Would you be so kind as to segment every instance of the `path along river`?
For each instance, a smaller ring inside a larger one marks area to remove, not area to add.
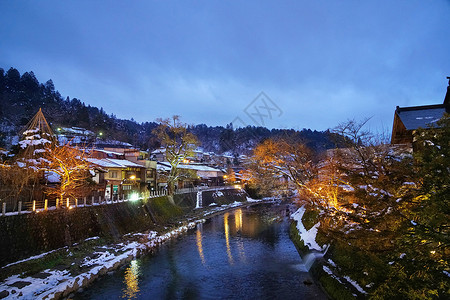
[[[186,234],[163,245],[155,254],[137,259],[121,269],[96,281],[93,285],[75,295],[72,299],[284,299],[327,299],[325,295],[313,282],[309,274],[302,270],[302,261],[288,234],[289,220],[286,214],[286,206],[274,204],[269,206],[265,204],[246,208],[239,208],[211,218]]]

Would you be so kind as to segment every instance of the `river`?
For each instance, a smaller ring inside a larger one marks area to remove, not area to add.
[[[105,276],[83,291],[76,294],[72,299],[284,299],[328,299],[314,283],[309,274],[301,270],[302,261],[288,234],[289,224],[285,205],[268,205],[245,208],[239,208],[211,218],[186,234],[165,244],[154,254],[136,259],[123,268]]]

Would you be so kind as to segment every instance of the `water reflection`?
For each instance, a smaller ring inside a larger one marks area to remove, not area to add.
[[[240,208],[235,211],[235,221],[236,231],[238,231],[238,232],[242,230],[242,209]]]
[[[132,299],[136,298],[139,291],[139,282],[138,278],[139,272],[139,265],[137,261],[133,260],[128,268],[126,269],[124,277],[125,288],[123,292],[122,298],[128,299]]]
[[[213,217],[178,239],[174,239],[162,245],[155,255],[149,255],[131,263],[128,268],[105,277],[75,296],[76,300],[93,299],[243,299],[311,299],[316,300],[327,299],[315,284],[307,286],[301,283],[305,281],[312,281],[304,269],[297,266],[308,264],[307,257],[303,262],[289,237],[289,219],[280,217],[286,209],[284,206],[261,206],[234,210],[219,216]]]
[[[242,232],[243,222],[243,216],[242,209],[240,208],[235,211],[235,222],[237,234]],[[244,245],[243,241],[241,238],[236,240],[237,245],[239,253],[240,260],[243,262],[246,262],[246,259]]]
[[[226,245],[228,258],[229,264],[233,264],[234,262],[231,252],[230,241],[230,229],[228,220],[229,216],[229,214],[228,212],[224,214],[224,226]]]
[[[198,225],[197,223],[196,241],[198,252],[203,265],[206,265],[206,263],[203,251],[202,240],[202,234],[203,224],[199,223]]]

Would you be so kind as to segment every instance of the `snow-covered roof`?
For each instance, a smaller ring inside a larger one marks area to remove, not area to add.
[[[78,134],[87,135],[95,135],[94,132],[91,131],[83,128],[77,127],[73,127],[69,128],[65,127],[62,127],[60,131],[62,131],[66,133]]]
[[[161,149],[157,149],[151,152],[151,154],[155,154],[164,153],[166,152],[166,149],[164,148],[159,148]]]
[[[123,153],[117,152],[104,150],[102,149],[93,149],[94,151],[101,152],[106,154],[110,154],[115,155],[122,156],[125,154]]]
[[[203,165],[189,164],[180,164],[178,167],[178,168],[183,169],[189,169],[199,171],[220,172],[221,172],[221,170],[207,166]]]
[[[127,147],[131,147],[133,146],[129,143],[119,141],[115,140],[99,140],[95,142],[95,145],[111,145]]]
[[[191,164],[179,164],[177,169],[193,170],[197,171],[210,172],[223,172],[222,170],[203,165]],[[157,170],[162,171],[170,171],[171,167],[169,163],[165,162],[158,162],[157,165]]]
[[[108,168],[117,168],[136,167],[143,168],[143,166],[130,161],[125,159],[112,159],[106,158],[104,159],[88,158],[88,161],[101,167]]]
[[[120,165],[124,167],[138,167],[142,168],[143,166],[128,160],[124,159],[108,159],[110,158],[106,159],[116,164]]]
[[[164,164],[162,164],[158,162],[157,165],[157,170],[160,171],[169,171],[171,170],[171,166],[170,165],[168,166]]]
[[[107,159],[100,159],[92,158],[88,158],[87,160],[92,163],[101,167],[108,168],[117,168],[121,166],[112,162]]]

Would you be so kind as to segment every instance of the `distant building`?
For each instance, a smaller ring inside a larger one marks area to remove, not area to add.
[[[219,185],[223,185],[224,181],[222,176],[225,174],[222,170],[204,165],[192,163],[193,164],[178,164],[178,170],[186,176],[180,175],[179,178],[177,185],[176,183],[177,188],[186,188],[203,185],[214,186]],[[166,180],[164,180],[168,175],[171,169],[170,163],[166,162],[157,162],[157,169],[160,176],[158,176],[158,182],[159,188],[164,188],[167,184]]]
[[[413,132],[419,128],[426,128],[431,126],[443,117],[444,113],[450,113],[450,77],[446,77],[449,79],[449,83],[443,104],[407,107],[396,107],[392,133],[391,144],[408,144],[412,145],[413,141]]]
[[[71,145],[91,145],[95,140],[95,133],[86,129],[78,127],[58,127],[56,131],[57,138],[60,144],[66,144],[70,142]]]

